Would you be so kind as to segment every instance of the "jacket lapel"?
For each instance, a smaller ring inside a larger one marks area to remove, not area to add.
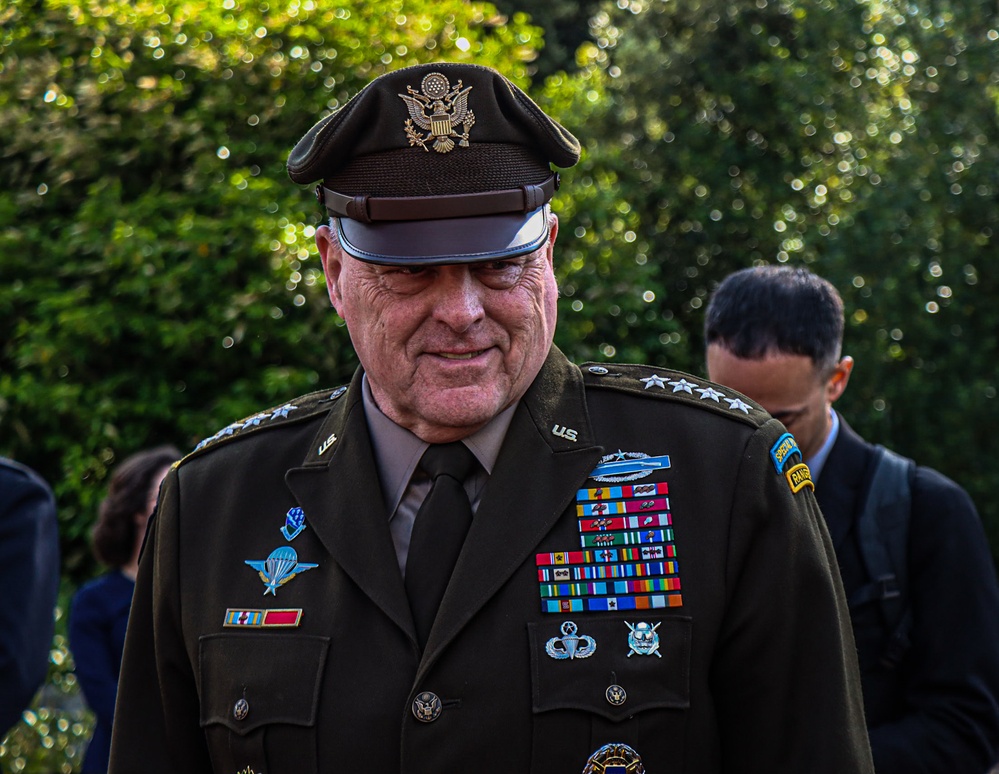
[[[415,640],[413,622],[388,526],[388,517],[382,494],[361,397],[361,369],[357,370],[346,394],[334,406],[313,443],[302,466],[290,469],[285,476],[286,483],[307,515],[308,523],[333,559],[369,598],[392,620]]]
[[[597,464],[604,450],[595,445],[586,411],[582,375],[554,346],[543,368],[515,412],[494,469],[487,484],[431,633],[417,680],[469,620],[490,599],[528,557],[573,501],[577,489]]]

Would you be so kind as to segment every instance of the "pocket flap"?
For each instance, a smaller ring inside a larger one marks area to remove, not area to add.
[[[201,692],[201,727],[220,723],[241,736],[266,724],[280,723],[311,727],[315,722],[320,688],[329,646],[329,638],[308,635],[231,633],[203,635],[199,641],[199,661]]]
[[[532,663],[533,711],[537,713],[559,709],[576,709],[595,713],[613,721],[621,721],[641,711],[653,708],[685,708],[689,706],[689,676],[691,619],[686,617],[588,617],[571,620],[553,616],[551,622],[528,623]],[[580,640],[569,659],[564,637],[572,631]],[[636,635],[634,651],[631,647],[629,637],[640,624],[645,624]]]

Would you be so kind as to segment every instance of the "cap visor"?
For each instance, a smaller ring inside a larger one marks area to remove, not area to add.
[[[548,237],[548,206],[545,205],[529,213],[507,213],[494,215],[435,220],[364,223],[346,218],[337,218],[337,231],[341,246],[348,254],[366,262],[397,265],[467,263],[512,257],[532,252],[544,244]]]

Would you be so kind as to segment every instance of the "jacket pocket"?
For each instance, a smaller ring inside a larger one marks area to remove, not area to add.
[[[605,743],[621,742],[631,745],[644,757],[647,771],[651,761],[659,758],[661,749],[671,745],[673,757],[682,745],[684,711],[690,704],[691,618],[679,616],[659,617],[642,610],[638,615],[556,617],[537,623],[528,623],[532,673],[532,707],[534,715],[533,771],[559,771],[566,767],[566,750],[579,749],[576,771],[582,769],[589,755]]]
[[[204,729],[214,769],[218,771],[242,772],[248,770],[256,774],[280,774],[284,772],[316,771],[317,762],[316,721],[320,689],[329,647],[329,638],[285,633],[222,633],[202,636],[199,641],[200,697],[200,723]]]

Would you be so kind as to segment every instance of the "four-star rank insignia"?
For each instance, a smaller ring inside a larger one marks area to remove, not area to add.
[[[420,92],[407,85],[407,94],[399,94],[407,106],[410,118],[405,121],[405,132],[411,146],[418,146],[429,152],[427,144],[432,141],[434,150],[440,153],[448,153],[456,146],[453,138],[457,138],[459,147],[468,147],[469,132],[475,121],[474,113],[468,108],[468,96],[473,87],[463,88],[461,80],[453,89],[449,81],[441,72],[431,72],[422,79]],[[460,126],[464,128],[460,135],[455,129]],[[426,135],[420,133],[416,127],[425,131]]]

